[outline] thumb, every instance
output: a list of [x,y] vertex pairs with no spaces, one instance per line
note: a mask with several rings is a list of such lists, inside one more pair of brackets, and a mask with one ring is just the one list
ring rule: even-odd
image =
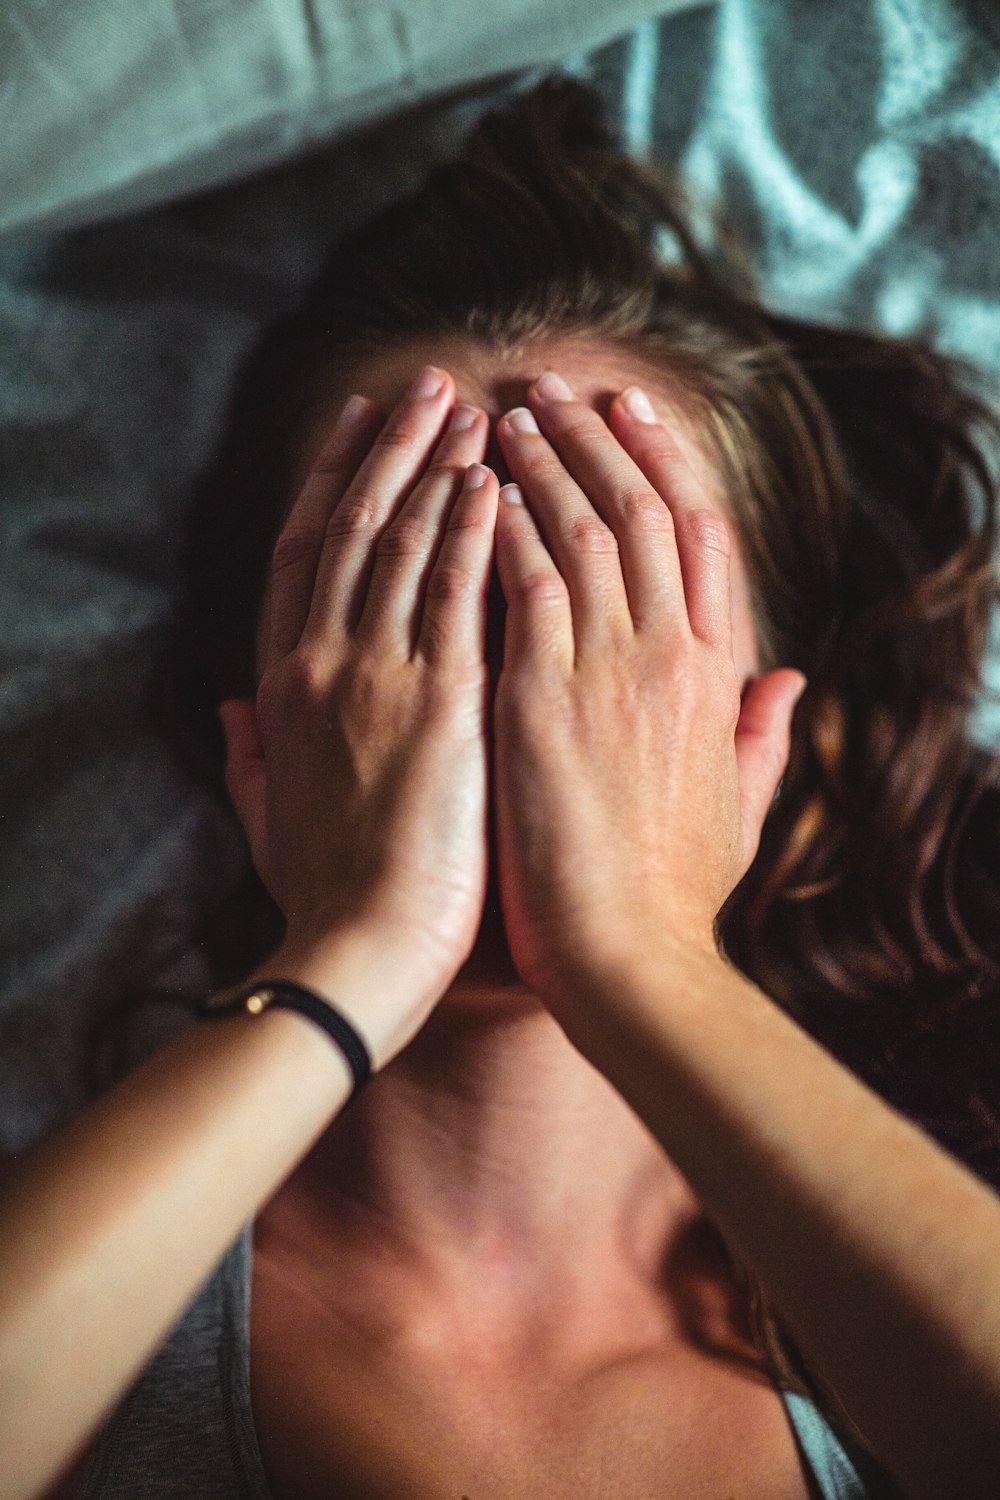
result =
[[735,737],[740,782],[743,842],[742,847],[741,878],[752,862],[759,847],[761,830],[788,760],[791,721],[795,707],[807,685],[807,679],[799,672],[789,669],[779,669],[752,680],[745,691]]
[[266,779],[263,753],[257,729],[255,705],[248,699],[228,699],[218,705],[218,714],[226,745],[225,785],[234,809],[247,837],[256,867],[260,873],[266,858]]

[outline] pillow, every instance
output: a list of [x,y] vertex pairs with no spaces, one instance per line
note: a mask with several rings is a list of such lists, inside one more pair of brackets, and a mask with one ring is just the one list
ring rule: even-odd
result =
[[[525,81],[522,75],[390,119],[239,184],[92,228],[0,238],[0,816],[0,1149],[17,1150],[79,1108],[92,1092],[90,1028],[119,1030],[118,1001],[135,1015],[133,1059],[188,1021],[183,999],[203,993],[210,979],[195,938],[247,864],[236,819],[169,759],[148,691],[189,506],[223,425],[236,366],[270,320],[299,299],[334,237],[413,186],[488,105]],[[570,66],[593,76],[630,148],[679,165],[698,194],[725,202],[745,237],[767,301],[785,310],[922,335],[969,357],[1000,381],[1000,282],[991,228],[1000,220],[1000,130],[995,99],[1000,67],[1000,24],[982,11],[974,27],[961,0],[915,0],[905,16],[862,0],[719,0],[646,25]],[[83,127],[71,132],[73,101],[67,94],[47,136],[50,167],[24,173],[24,192],[0,194],[0,214],[85,216],[101,175],[107,213],[134,194],[163,195],[165,179],[122,174],[115,189]],[[0,16],[0,80],[25,69],[11,62],[12,15],[48,16],[46,0],[11,0]],[[121,65],[101,92],[110,123],[142,114],[145,102],[113,99]],[[66,35],[83,36],[108,0],[79,0],[88,24],[66,7]],[[1000,715],[979,723],[984,744],[1000,745]],[[145,81],[166,112],[171,91],[154,76]],[[58,155],[72,146],[86,191]],[[198,170],[224,175],[206,144]],[[1000,688],[1000,629],[990,679]],[[227,0],[201,0],[216,17]],[[244,136],[245,167],[258,167]],[[178,182],[195,159],[176,163]]]
[[[241,182],[106,222],[56,232],[28,230],[0,238],[0,690],[0,1149],[14,1152],[77,1111],[98,1088],[189,1022],[188,1002],[211,983],[197,938],[247,868],[244,841],[232,813],[170,754],[150,690],[172,601],[188,510],[222,430],[238,364],[272,318],[296,304],[338,235],[416,186],[484,111],[532,78],[524,72],[392,116]],[[574,71],[597,71],[612,114],[642,144],[658,76],[648,65],[659,27],[653,23],[572,64]],[[710,26],[715,11],[692,8],[667,23]],[[79,196],[64,211],[83,214]]]
[[552,63],[616,37],[650,17],[702,2],[694,0],[504,0],[502,4],[469,6],[465,0],[418,0],[385,4],[372,0],[117,0],[7,0],[0,13],[0,116],[5,164],[0,175],[0,232],[27,225],[64,227],[138,209],[239,177],[289,157],[339,132],[374,120],[404,105],[504,73]]

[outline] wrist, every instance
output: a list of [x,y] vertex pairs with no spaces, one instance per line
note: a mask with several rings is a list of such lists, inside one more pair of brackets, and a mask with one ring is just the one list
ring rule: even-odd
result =
[[352,1025],[367,1046],[374,1072],[387,1064],[409,1041],[423,1023],[439,996],[420,982],[415,964],[407,964],[406,955],[390,948],[382,938],[360,926],[349,926],[317,936],[289,932],[276,951],[247,978],[247,984],[266,979],[292,981],[336,1008]]
[[680,963],[726,962],[717,945],[713,929],[692,924],[650,924],[605,931],[585,937],[576,936],[558,961],[548,964],[544,984],[545,998],[557,1001],[563,995],[568,997],[581,988],[613,991],[624,985],[652,981],[675,968]]
[[645,1012],[688,1002],[696,1003],[699,992],[717,981],[720,971],[732,972],[729,962],[719,950],[711,933],[703,935],[666,929],[643,941],[637,936],[628,943],[607,941],[580,948],[573,958],[550,973],[539,995],[575,1046],[593,1061],[592,1053],[612,1038],[630,1015],[638,1021]]

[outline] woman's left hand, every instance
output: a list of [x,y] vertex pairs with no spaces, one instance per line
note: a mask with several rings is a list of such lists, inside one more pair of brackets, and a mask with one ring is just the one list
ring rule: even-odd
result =
[[523,417],[510,413],[497,425],[502,450],[526,504],[502,490],[496,540],[498,569],[508,607],[503,668],[495,700],[496,811],[500,891],[510,952],[524,981],[544,997],[600,965],[650,957],[679,942],[715,952],[713,920],[755,856],[763,822],[787,761],[791,713],[805,683],[801,673],[784,668],[750,680],[742,697],[733,651],[729,529],[679,456],[678,445],[666,426],[636,419],[620,396],[612,404],[610,429],[593,409],[574,398],[548,396],[545,376],[528,397],[541,431],[518,429]]

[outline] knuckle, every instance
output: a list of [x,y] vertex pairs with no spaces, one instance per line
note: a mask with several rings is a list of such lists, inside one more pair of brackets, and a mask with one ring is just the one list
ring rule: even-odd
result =
[[565,484],[567,477],[567,471],[553,451],[545,446],[536,443],[526,444],[524,452],[519,457],[520,463],[532,477],[535,483],[548,486]]
[[423,436],[421,424],[413,410],[406,408],[390,418],[375,440],[374,449],[393,451],[414,446]]
[[663,427],[651,425],[642,429],[631,448],[633,455],[642,454],[642,466],[652,465],[655,469],[658,484],[662,484],[667,493],[692,494],[693,475],[689,460],[681,449],[675,436]]
[[332,448],[328,447],[318,454],[311,467],[311,473],[316,476],[327,477],[331,476],[335,477],[343,474],[347,467],[345,453],[339,448]]
[[314,528],[299,528],[282,533],[278,538],[273,549],[271,563],[271,577],[278,575],[288,568],[298,566],[314,557],[322,545],[323,532]]
[[618,553],[618,544],[613,532],[598,516],[576,516],[567,524],[565,532],[566,540],[578,551],[591,554],[604,555]]
[[472,580],[468,572],[456,565],[437,566],[431,573],[427,581],[426,590],[426,599],[439,603],[445,603],[464,600],[471,593]]
[[429,546],[429,533],[427,527],[415,518],[402,516],[383,531],[378,543],[377,550],[380,556],[388,558],[397,557],[407,558],[419,555],[427,551]]
[[682,453],[676,437],[669,428],[659,424],[643,425],[636,435],[643,452],[668,468],[683,463]]
[[673,516],[668,506],[657,492],[648,486],[625,489],[618,500],[623,521],[632,528],[641,531],[671,531],[674,526]]
[[592,440],[597,431],[597,423],[596,414],[580,404],[574,402],[567,407],[565,416],[560,425],[560,432],[563,440],[577,446],[585,445]]
[[695,697],[700,693],[704,662],[698,649],[699,643],[686,627],[666,633],[659,644],[660,660],[660,670],[665,681],[669,682],[671,701],[679,704]]
[[419,641],[420,673],[420,694],[430,721],[457,727],[459,721],[468,726],[470,713],[474,715],[477,725],[481,725],[485,702],[483,692],[490,678],[486,664],[456,631],[454,617],[446,610],[432,610],[426,613],[421,624]]
[[293,651],[278,664],[263,674],[258,691],[257,706],[263,728],[283,725],[295,714],[316,702],[323,690],[322,673],[318,662],[301,647]]
[[[459,668],[451,664],[445,669],[432,663],[422,676],[421,693],[425,707],[426,723],[438,726],[446,726],[451,730],[468,721],[470,712],[475,715],[478,728],[482,700],[479,692],[470,693],[470,688],[482,689],[486,680],[486,670],[477,664]],[[441,621],[440,632],[434,642],[434,647],[444,653],[450,643],[447,628]]]
[[453,532],[493,532],[494,528],[491,513],[484,508],[480,501],[478,491],[473,498],[457,503],[448,518],[447,529]]
[[664,681],[669,684],[670,701],[678,712],[699,718],[707,713],[714,721],[719,719],[735,732],[742,707],[742,694],[739,674],[731,656],[721,656],[718,650],[684,631],[663,642],[660,672]]
[[347,715],[373,722],[380,702],[385,702],[391,694],[390,679],[387,675],[384,664],[374,657],[360,651],[341,664],[334,685],[334,700],[340,704]]
[[718,512],[704,508],[697,508],[688,512],[685,517],[685,525],[695,544],[705,550],[718,552],[726,556],[730,556],[732,549],[732,540],[728,526],[723,518]]
[[326,523],[325,536],[333,540],[347,539],[372,532],[378,523],[378,511],[374,499],[364,494],[358,494],[345,498],[331,513]]
[[692,693],[699,694],[705,685],[704,662],[702,655],[698,648],[700,643],[686,630],[683,642],[676,651],[676,672],[689,687]]
[[439,456],[430,461],[423,473],[423,479],[451,485],[461,481],[465,471],[464,466],[454,462],[448,462]]
[[282,680],[283,689],[287,695],[296,700],[301,699],[312,700],[321,693],[324,685],[323,679],[325,675],[316,656],[300,646],[294,650],[286,660]]
[[568,596],[565,584],[559,575],[550,568],[526,573],[515,582],[514,591],[519,601],[530,607],[543,607],[564,604]]

